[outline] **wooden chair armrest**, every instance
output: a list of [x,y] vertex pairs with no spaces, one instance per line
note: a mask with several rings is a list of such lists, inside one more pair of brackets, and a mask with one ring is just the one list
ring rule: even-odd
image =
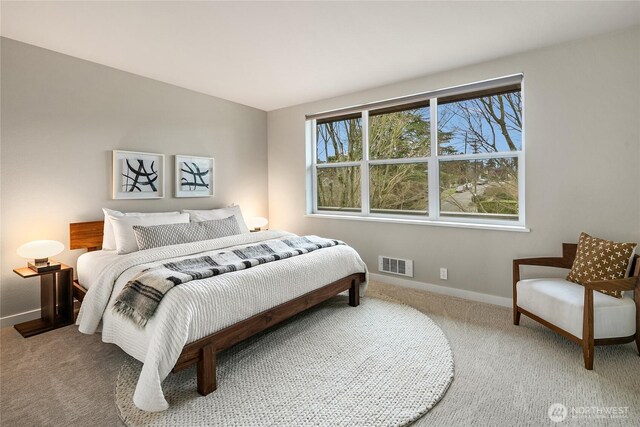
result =
[[566,259],[562,257],[541,257],[537,258],[529,258],[515,259],[513,260],[514,266],[528,265],[531,266],[542,266],[562,268],[571,268],[572,262],[568,263]]
[[522,265],[551,267],[571,269],[573,258],[561,257],[541,257],[537,258],[531,258],[513,259],[513,278],[514,296],[516,293],[516,285],[520,280],[520,266]]
[[543,257],[531,258],[513,259],[514,274],[517,270],[519,276],[519,265],[541,266],[571,269],[573,263],[576,255],[577,245],[570,243],[563,243],[562,248],[562,257]]
[[596,281],[584,283],[584,287],[587,289],[596,290],[619,291],[627,291],[634,290],[638,283],[638,277],[629,277],[631,278],[608,280]]

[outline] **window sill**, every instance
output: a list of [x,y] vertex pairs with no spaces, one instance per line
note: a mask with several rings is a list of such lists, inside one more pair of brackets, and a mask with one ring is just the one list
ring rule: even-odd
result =
[[472,229],[491,230],[519,232],[530,232],[530,228],[520,225],[494,224],[439,220],[417,219],[390,218],[370,216],[346,215],[334,214],[314,213],[314,214],[305,214],[305,218],[333,219],[362,221],[373,222],[388,223],[432,226],[462,228]]

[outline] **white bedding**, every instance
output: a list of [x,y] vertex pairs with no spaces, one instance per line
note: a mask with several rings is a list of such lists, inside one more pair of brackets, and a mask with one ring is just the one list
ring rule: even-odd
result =
[[285,232],[272,230],[262,232],[236,235],[218,239],[146,250],[109,258],[107,254],[90,257],[97,271],[86,276],[91,281],[77,320],[81,333],[94,334],[102,321],[102,341],[116,344],[129,354],[144,363],[134,396],[135,405],[146,411],[161,411],[168,407],[160,384],[171,371],[185,345],[263,311],[351,274],[366,271],[366,265],[352,248],[342,245],[315,251],[307,254],[201,280],[197,280],[175,287],[164,297],[153,318],[141,329],[112,311],[114,299],[130,279],[144,269],[163,263],[170,259],[176,260],[200,253],[255,243],[260,241],[293,236]]
[[102,273],[107,268],[113,263],[120,258],[120,257],[115,250],[100,250],[98,251],[86,252],[77,259],[76,269],[79,283],[86,289],[89,289]]

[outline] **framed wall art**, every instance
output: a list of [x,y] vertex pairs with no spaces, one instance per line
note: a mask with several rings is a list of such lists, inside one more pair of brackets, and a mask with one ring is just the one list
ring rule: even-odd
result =
[[180,155],[175,155],[175,197],[210,197],[214,195],[214,186],[215,182],[214,175],[214,158],[206,157],[199,157]]
[[164,154],[149,153],[113,150],[113,199],[152,199],[164,197]]

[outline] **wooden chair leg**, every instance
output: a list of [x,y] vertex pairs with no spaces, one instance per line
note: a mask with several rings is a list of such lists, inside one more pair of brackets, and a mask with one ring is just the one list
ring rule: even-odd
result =
[[360,297],[359,295],[360,285],[356,280],[352,280],[351,286],[349,289],[349,305],[353,307],[357,307],[359,304]]
[[512,298],[513,304],[513,325],[519,325],[521,313],[518,311],[517,302],[517,284],[520,280],[520,267],[518,261],[514,259],[513,264],[513,294]]
[[594,351],[593,341],[591,341],[591,344],[585,342],[583,345],[583,355],[585,367],[588,371],[593,369]]
[[583,324],[583,355],[586,370],[593,370],[594,350],[594,328],[593,305],[593,289],[585,289]]
[[216,375],[216,351],[212,344],[202,348],[200,358],[197,365],[197,390],[199,394],[205,396],[216,390],[217,386]]
[[[634,291],[634,299],[636,307],[636,329],[635,340],[639,356],[640,356],[640,280],[636,283],[636,287]],[[640,258],[636,258],[636,267],[634,275],[638,276],[640,273]]]

